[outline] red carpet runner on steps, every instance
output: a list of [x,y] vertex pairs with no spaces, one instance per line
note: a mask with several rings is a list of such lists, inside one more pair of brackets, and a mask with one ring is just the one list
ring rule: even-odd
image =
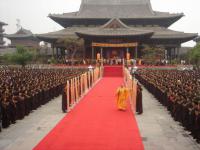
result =
[[52,131],[33,149],[36,150],[144,150],[143,144],[140,136],[136,121],[129,107],[128,111],[117,111],[115,103],[115,92],[117,87],[123,83],[123,77],[106,77],[102,79],[97,84],[81,101],[70,113],[66,115]]
[[122,68],[123,70],[122,66],[104,66],[104,77],[122,77],[123,75],[123,71]]

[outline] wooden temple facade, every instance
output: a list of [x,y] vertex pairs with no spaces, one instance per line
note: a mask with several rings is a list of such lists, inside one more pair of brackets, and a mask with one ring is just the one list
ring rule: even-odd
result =
[[180,47],[182,43],[189,41],[197,37],[197,34],[180,32],[168,29],[168,27],[184,16],[182,13],[174,14],[163,12],[154,11],[151,6],[150,0],[82,0],[82,2],[79,11],[70,13],[56,14],[50,14],[49,17],[60,25],[64,27],[64,29],[59,31],[36,35],[40,40],[51,43],[55,47],[57,51],[65,48],[59,41],[62,39],[70,38],[83,39],[85,47],[82,54],[82,58],[95,59],[99,57],[107,59],[114,58],[124,58],[128,57],[133,58],[138,58],[141,56],[140,52],[144,44],[145,45],[153,45],[162,46],[165,50],[168,58],[173,58],[178,56]]

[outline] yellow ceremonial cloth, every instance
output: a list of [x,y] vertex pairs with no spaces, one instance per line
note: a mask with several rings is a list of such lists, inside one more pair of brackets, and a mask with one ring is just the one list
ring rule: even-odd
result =
[[126,110],[127,106],[127,100],[129,93],[127,88],[120,88],[122,87],[118,88],[116,93],[117,97],[117,108],[120,110]]
[[126,56],[127,60],[130,60],[130,53],[126,53]]
[[138,65],[142,65],[142,61],[143,60],[139,59]]
[[97,53],[97,60],[100,60],[101,58],[101,57],[100,53]]

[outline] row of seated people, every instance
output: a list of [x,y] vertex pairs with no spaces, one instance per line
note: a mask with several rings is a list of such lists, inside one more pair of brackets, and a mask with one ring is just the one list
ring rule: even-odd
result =
[[67,69],[18,69],[8,68],[6,69],[0,69],[0,127],[7,128],[11,123],[15,123],[17,119],[22,119],[32,111],[36,109],[40,106],[45,104],[52,99],[58,96],[62,93],[62,90],[65,85],[67,80],[84,72],[85,72],[85,69],[73,69],[75,70]]
[[140,69],[135,73],[135,77],[158,99],[160,103],[167,107],[168,111],[170,111],[171,115],[174,119],[175,121],[179,121],[184,128],[191,132],[191,134],[199,143],[200,139],[200,70],[185,71],[175,70],[150,70]]

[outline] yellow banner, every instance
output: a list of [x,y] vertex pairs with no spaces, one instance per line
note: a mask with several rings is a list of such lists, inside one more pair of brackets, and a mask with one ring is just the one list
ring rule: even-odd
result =
[[108,43],[94,43],[93,41],[92,46],[93,47],[137,47],[138,45],[138,43],[137,42],[133,43],[122,43],[118,44]]

